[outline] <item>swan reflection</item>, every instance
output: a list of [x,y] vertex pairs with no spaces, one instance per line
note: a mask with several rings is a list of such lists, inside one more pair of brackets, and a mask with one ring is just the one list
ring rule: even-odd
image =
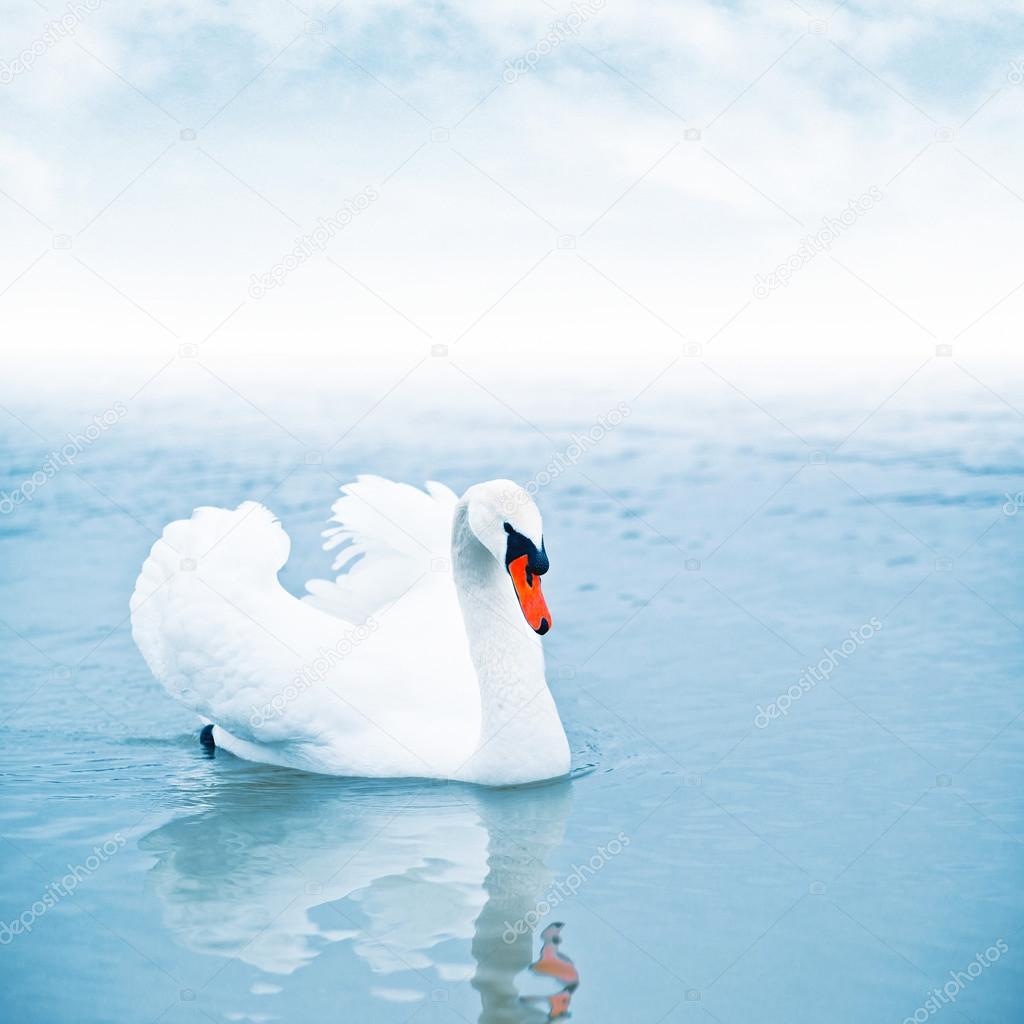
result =
[[[387,990],[386,975],[414,971],[414,989],[399,990],[394,998],[424,999],[430,990],[468,979],[481,997],[481,1024],[551,1020],[564,1015],[579,978],[569,959],[560,953],[561,924],[544,929],[539,956],[531,929],[509,932],[509,922],[536,919],[536,906],[553,878],[546,862],[563,840],[572,784],[565,781],[513,790],[481,790],[459,785],[338,780],[220,759],[217,773],[178,784],[177,803],[191,811],[148,834],[139,844],[156,859],[148,879],[161,904],[165,923],[180,943],[196,953],[239,960],[269,975],[252,991],[279,992],[287,976],[316,959],[334,942],[347,941],[376,977],[374,987]],[[471,959],[453,964],[448,940],[467,941]]]
[[546,992],[534,995],[524,993],[520,998],[525,1002],[544,1006],[550,1021],[568,1015],[572,997],[579,984],[579,973],[571,959],[560,948],[562,940],[561,932],[565,925],[561,922],[556,922],[545,928],[541,935],[541,949],[537,959],[528,967],[531,977],[523,986],[527,991],[539,982]]

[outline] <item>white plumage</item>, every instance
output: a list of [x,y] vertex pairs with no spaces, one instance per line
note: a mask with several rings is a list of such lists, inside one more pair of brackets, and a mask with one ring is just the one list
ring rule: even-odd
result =
[[131,603],[132,635],[154,674],[172,695],[213,724],[216,744],[248,759],[331,774],[452,778],[489,784],[511,784],[562,775],[569,769],[568,745],[545,679],[540,640],[526,622],[505,562],[510,530],[542,550],[540,513],[524,490],[508,480],[476,485],[460,500],[444,485],[429,483],[426,491],[367,475],[342,488],[324,547],[335,550],[334,581],[310,581],[305,599],[294,598],[277,580],[290,551],[290,540],[271,512],[259,504],[246,502],[233,511],[206,507],[166,527],[142,568]]

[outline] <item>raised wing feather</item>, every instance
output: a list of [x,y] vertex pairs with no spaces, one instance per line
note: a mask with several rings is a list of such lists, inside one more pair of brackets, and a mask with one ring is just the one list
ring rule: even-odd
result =
[[337,525],[326,530],[324,549],[336,551],[332,569],[339,575],[332,580],[312,580],[305,584],[309,593],[303,600],[327,613],[351,622],[361,622],[402,596],[425,574],[449,559],[451,528],[457,497],[446,485],[428,481],[425,491],[407,484],[397,483],[377,476],[363,475],[341,488],[341,495],[332,506],[331,521]]

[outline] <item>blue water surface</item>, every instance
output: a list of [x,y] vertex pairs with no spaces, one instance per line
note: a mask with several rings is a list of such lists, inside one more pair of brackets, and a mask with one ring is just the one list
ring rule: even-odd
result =
[[[355,416],[327,412],[308,436],[276,408],[272,420],[234,399],[206,406],[133,402],[127,416],[1,520],[0,629],[5,657],[0,692],[0,958],[5,1020],[42,1022],[545,1021],[565,984],[533,969],[545,925],[557,921],[580,983],[568,993],[576,1021],[867,1022],[941,1019],[1001,1023],[1018,1020],[1024,984],[1024,855],[1021,540],[1024,516],[1011,499],[1024,485],[1020,413],[980,391],[948,403],[894,401],[843,442],[875,403],[851,398],[845,411],[812,395],[777,419],[738,397],[702,407],[651,394],[600,441],[565,455],[608,406],[580,397],[538,421],[497,404],[470,409],[451,404],[367,420],[330,447]],[[200,505],[265,500],[293,538],[293,555],[281,578],[293,593],[330,566],[319,535],[340,482],[366,471],[413,482],[435,477],[458,490],[496,475],[531,481],[555,458],[538,492],[552,568],[544,583],[556,626],[545,640],[549,678],[575,753],[573,778],[518,790],[325,778],[249,764],[199,746],[196,719],[161,691],[131,641],[127,605],[139,567],[163,524]],[[0,491],[12,494],[87,417],[71,408],[12,395],[0,417]]]

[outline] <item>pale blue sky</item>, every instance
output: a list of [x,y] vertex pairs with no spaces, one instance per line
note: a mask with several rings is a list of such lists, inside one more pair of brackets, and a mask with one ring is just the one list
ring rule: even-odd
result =
[[[1013,294],[1024,213],[1020,119],[1024,93],[1012,62],[1024,59],[1021,3],[817,4],[603,3],[513,82],[502,77],[508,62],[530,55],[570,5],[344,3],[328,14],[283,0],[130,4],[108,0],[0,88],[0,226],[9,242],[0,255],[0,322],[43,349],[71,356],[85,349],[136,358],[142,337],[157,348],[200,341],[239,306],[218,338],[223,358],[247,358],[260,338],[269,364],[285,335],[289,358],[331,351],[339,335],[360,340],[352,359],[401,364],[426,343],[453,343],[472,326],[478,357],[499,359],[510,344],[573,365],[581,351],[615,362],[627,337],[631,359],[656,365],[686,342],[715,343],[737,361],[783,352],[805,361],[884,357],[906,362],[961,334],[986,358],[998,358],[1022,298]],[[828,251],[805,263],[787,286],[748,308],[756,281],[798,252],[802,240],[872,187],[885,197]],[[257,305],[247,294],[252,276],[269,273],[318,222],[370,187],[380,198]],[[24,1],[0,29],[0,71],[42,35],[47,17],[36,3]]]

